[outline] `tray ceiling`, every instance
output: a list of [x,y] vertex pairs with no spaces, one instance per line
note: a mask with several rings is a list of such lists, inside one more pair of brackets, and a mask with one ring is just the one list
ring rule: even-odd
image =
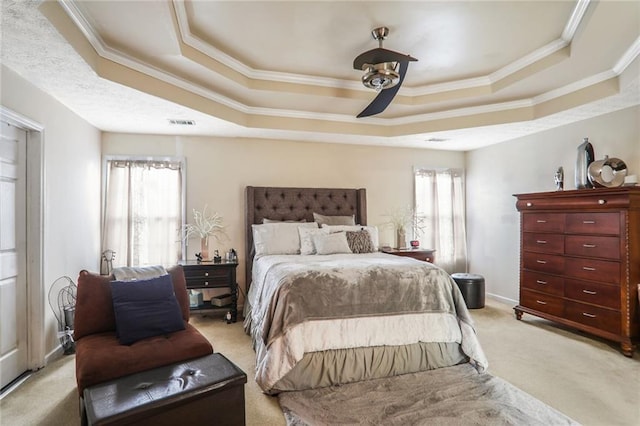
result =
[[[640,2],[621,1],[549,1],[343,2],[309,1],[287,2],[255,1],[53,1],[47,2],[2,0],[2,63],[49,93],[103,131],[252,137],[465,150],[503,141],[640,103]],[[380,115],[360,119],[354,118],[377,94],[360,83],[362,72],[351,68],[355,56],[378,45],[369,32],[382,24],[391,30],[384,47],[418,58],[409,67],[407,77],[393,103]],[[169,124],[170,119],[194,120],[195,126],[182,127]]]

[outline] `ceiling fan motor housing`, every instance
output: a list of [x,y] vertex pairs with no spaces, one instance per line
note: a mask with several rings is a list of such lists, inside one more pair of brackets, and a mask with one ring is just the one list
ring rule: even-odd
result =
[[397,72],[398,62],[383,62],[385,63],[373,64],[365,64],[363,67],[365,73],[362,77],[362,82],[366,87],[374,89],[378,91],[395,86],[399,81],[399,73]]

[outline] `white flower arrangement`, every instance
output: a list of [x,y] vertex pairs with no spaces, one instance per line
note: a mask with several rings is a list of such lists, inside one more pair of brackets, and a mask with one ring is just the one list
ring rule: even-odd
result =
[[193,213],[194,223],[185,225],[183,233],[183,237],[185,240],[193,237],[197,237],[202,239],[212,236],[218,241],[220,241],[221,237],[226,237],[225,227],[223,224],[223,218],[219,213],[215,212],[211,214],[207,214],[207,205],[205,205],[204,209],[200,212],[193,208]]
[[426,226],[424,217],[418,216],[415,207],[407,206],[403,208],[398,208],[384,215],[390,219],[384,224],[393,228],[397,231],[404,232],[406,227],[412,228],[413,232],[416,237],[423,232]]

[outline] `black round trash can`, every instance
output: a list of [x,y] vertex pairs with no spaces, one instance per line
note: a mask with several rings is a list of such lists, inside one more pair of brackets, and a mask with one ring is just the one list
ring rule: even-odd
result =
[[466,304],[469,309],[476,309],[483,308],[485,304],[485,284],[484,277],[478,274],[460,273],[453,273],[451,276],[457,284],[461,292]]

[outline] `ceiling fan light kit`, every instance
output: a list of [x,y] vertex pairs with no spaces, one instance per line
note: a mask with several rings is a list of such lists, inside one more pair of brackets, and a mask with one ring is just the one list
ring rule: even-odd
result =
[[407,71],[409,62],[418,60],[408,55],[406,55],[383,48],[383,41],[389,33],[388,27],[379,27],[372,30],[372,37],[379,42],[379,47],[363,53],[356,57],[353,64],[354,69],[366,72],[362,78],[362,82],[365,87],[376,90],[378,94],[370,104],[357,116],[359,118],[374,115],[383,112],[393,99],[397,93],[403,81]]
[[399,81],[400,76],[397,70],[399,63],[397,62],[386,62],[378,64],[365,64],[364,69],[365,73],[362,78],[362,81],[365,87],[378,91],[395,86]]

